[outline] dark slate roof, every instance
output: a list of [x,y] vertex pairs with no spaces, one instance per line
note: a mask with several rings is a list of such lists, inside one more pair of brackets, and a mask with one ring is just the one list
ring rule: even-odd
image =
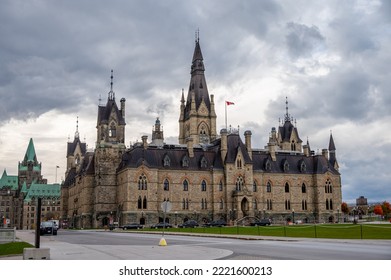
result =
[[[212,168],[222,168],[220,153],[215,150],[213,146],[208,148],[194,147],[194,157],[190,158],[186,147],[173,145],[166,145],[161,148],[153,146],[148,146],[147,150],[141,146],[137,146],[123,154],[122,160],[118,169],[119,170],[129,167],[136,168],[143,164],[151,168],[157,168],[170,170],[171,169],[176,170],[180,169],[199,170],[208,170]],[[185,156],[189,161],[188,167],[183,167],[182,163]],[[170,161],[170,166],[164,166],[164,160],[167,155]],[[206,167],[201,167],[201,162],[204,157],[206,160]]]
[[293,131],[295,131],[297,136],[298,136],[299,142],[303,142],[302,141],[299,136],[297,128],[288,120],[286,120],[284,124],[284,125],[279,127],[279,133],[281,136],[282,141],[289,141]]
[[231,163],[235,162],[239,150],[239,148],[242,153],[246,164],[252,162],[252,161],[248,153],[247,149],[245,145],[238,134],[229,134],[227,137],[227,145],[228,147],[226,159],[225,158],[226,163]]
[[68,142],[67,145],[67,156],[72,155],[73,155],[76,148],[79,143],[82,155],[84,156],[86,152],[87,148],[86,143],[82,143],[78,137],[75,137],[73,142]]
[[196,109],[198,109],[203,99],[210,113],[211,110],[209,94],[204,73],[205,69],[203,61],[203,58],[199,42],[197,39],[193,57],[191,69],[191,77],[187,99],[185,111],[185,117],[188,117],[191,108],[191,98],[193,91],[195,96]]
[[80,168],[78,172],[76,171],[76,167],[71,168],[69,172],[62,185],[63,187],[67,187],[75,183],[75,178],[80,175],[93,175],[95,174],[94,157],[95,157],[94,152],[87,152],[85,155]]
[[328,150],[329,148],[329,151],[334,151],[336,150],[332,134],[330,134],[329,146]]
[[[323,174],[328,171],[332,172],[334,174],[339,174],[324,156],[320,155],[312,156],[307,157],[302,154],[276,153],[276,161],[272,161],[271,157],[269,153],[265,151],[253,151],[253,171],[260,171],[270,173],[276,173],[299,174]],[[266,170],[266,162],[270,162],[270,170]],[[284,165],[286,161],[289,167],[289,170],[284,170]],[[301,169],[301,165],[303,162],[305,166],[305,170]]]
[[114,98],[112,99],[108,98],[107,104],[104,106],[99,106],[98,109],[98,119],[97,123],[99,124],[104,123],[108,123],[111,112],[114,110],[117,116],[118,121],[120,125],[125,125],[125,121],[123,117],[122,116],[122,111],[118,109],[117,105]]

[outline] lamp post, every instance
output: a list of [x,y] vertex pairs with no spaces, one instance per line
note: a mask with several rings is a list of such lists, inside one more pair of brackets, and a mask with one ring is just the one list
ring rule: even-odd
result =
[[339,213],[340,209],[338,207],[337,209],[337,223],[339,223]]
[[295,212],[293,208],[292,210],[292,214],[293,224],[295,224]]
[[175,211],[175,226],[177,226],[177,221],[178,211]]

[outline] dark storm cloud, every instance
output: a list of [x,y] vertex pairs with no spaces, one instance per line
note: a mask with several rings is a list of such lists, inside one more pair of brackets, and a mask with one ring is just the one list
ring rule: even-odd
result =
[[303,24],[294,23],[294,22],[287,23],[287,28],[289,32],[286,36],[286,41],[289,53],[292,58],[296,59],[302,56],[309,56],[315,51],[319,51],[324,48],[325,38],[321,34],[318,27],[314,26],[309,27]]

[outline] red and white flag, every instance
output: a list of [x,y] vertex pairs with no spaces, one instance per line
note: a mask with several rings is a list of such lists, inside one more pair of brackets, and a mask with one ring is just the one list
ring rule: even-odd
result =
[[226,105],[228,106],[231,105],[235,105],[235,103],[234,102],[226,101]]

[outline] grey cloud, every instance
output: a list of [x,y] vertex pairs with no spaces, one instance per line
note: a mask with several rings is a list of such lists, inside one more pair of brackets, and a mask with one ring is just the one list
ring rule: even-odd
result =
[[302,57],[310,56],[313,52],[318,51],[325,48],[325,39],[320,32],[319,28],[315,26],[309,27],[303,24],[294,23],[294,22],[287,23],[287,28],[289,32],[286,36],[286,41],[289,53],[292,59],[296,59]]

